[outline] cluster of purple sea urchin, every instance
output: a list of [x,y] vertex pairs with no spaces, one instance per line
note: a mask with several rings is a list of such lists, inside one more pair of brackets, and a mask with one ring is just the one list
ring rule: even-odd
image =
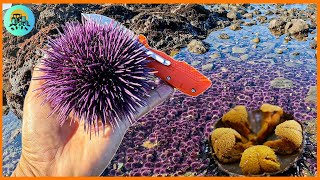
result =
[[132,33],[113,22],[109,24],[100,24],[92,20],[88,20],[82,23],[77,22],[67,23],[62,28],[64,32],[60,32],[58,37],[54,39],[50,39],[48,43],[48,49],[44,51],[46,55],[42,62],[43,66],[39,70],[45,73],[43,76],[34,78],[40,80],[45,80],[44,84],[39,89],[43,90],[40,94],[45,97],[45,102],[49,102],[53,109],[52,113],[58,113],[58,120],[61,125],[67,120],[72,111],[74,119],[84,120],[85,128],[94,128],[94,132],[98,130],[98,122],[101,121],[103,125],[110,124],[112,128],[117,127],[120,120],[127,119],[132,123],[134,116],[137,107],[145,105],[143,98],[151,88],[152,84],[153,70],[147,67],[148,62],[146,53],[147,49],[138,41]]

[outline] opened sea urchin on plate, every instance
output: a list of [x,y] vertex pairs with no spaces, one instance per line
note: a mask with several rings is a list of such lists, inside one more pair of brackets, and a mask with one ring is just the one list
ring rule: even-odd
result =
[[[299,158],[303,150],[303,137],[302,125],[297,121],[293,120],[292,116],[283,112],[281,108],[273,105],[265,104],[259,110],[247,111],[247,117],[248,127],[250,127],[250,133],[247,137],[240,134],[241,131],[235,131],[240,127],[247,127],[245,126],[239,126],[234,130],[228,121],[226,124],[226,118],[233,118],[232,122],[247,122],[242,120],[237,121],[237,118],[242,118],[243,112],[238,115],[234,112],[232,116],[226,116],[215,123],[214,128],[209,139],[212,156],[215,161],[213,162],[223,171],[232,176],[236,176],[251,175],[260,176],[275,175],[283,172],[289,169]],[[257,152],[263,152],[269,156],[253,159],[254,153],[247,153],[252,151]],[[223,151],[221,151],[221,146],[216,146],[220,141],[229,143],[223,143],[230,146],[224,145]],[[268,161],[267,164],[272,165],[269,167],[260,167],[262,161]],[[264,107],[272,107],[272,112],[266,111]],[[263,134],[264,142],[256,137]],[[237,153],[231,153],[234,151],[239,150],[239,148],[235,149],[234,147],[242,147],[241,151],[237,151]],[[249,163],[249,160],[253,168],[247,167],[245,162]],[[225,132],[222,134],[217,132],[223,131]],[[229,129],[228,132],[222,129]],[[276,158],[272,158],[274,153]],[[234,136],[226,136],[229,134]],[[225,138],[229,137],[228,140]]]

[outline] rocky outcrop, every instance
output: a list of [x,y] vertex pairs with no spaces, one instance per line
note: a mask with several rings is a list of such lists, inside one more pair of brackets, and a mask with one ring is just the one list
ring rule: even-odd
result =
[[4,30],[3,39],[3,105],[4,103],[3,112],[7,113],[9,107],[21,120],[22,116],[23,102],[29,86],[29,84],[34,66],[42,56],[41,49],[44,49],[47,42],[47,36],[55,36],[60,28],[65,22],[74,21],[81,21],[81,13],[92,13],[101,14],[112,18],[120,22],[137,34],[144,34],[152,47],[162,50],[169,54],[174,51],[186,46],[193,38],[204,39],[209,32],[217,28],[223,28],[230,25],[230,19],[228,19],[226,11],[212,11],[205,9],[202,5],[190,4],[169,5],[163,4],[146,4],[124,5],[120,4],[116,5],[104,4],[97,5],[91,4],[43,4],[39,5],[31,5],[30,7],[34,14],[37,21],[33,30],[25,36],[20,37],[16,37]]

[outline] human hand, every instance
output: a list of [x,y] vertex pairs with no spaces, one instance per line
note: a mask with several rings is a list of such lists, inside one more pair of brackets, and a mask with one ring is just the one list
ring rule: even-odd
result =
[[[42,80],[32,80],[27,94],[25,98],[24,105],[22,131],[22,152],[20,160],[12,176],[99,176],[104,170],[110,162],[117,150],[126,132],[130,125],[129,121],[125,120],[119,122],[119,128],[112,130],[110,126],[106,127],[104,135],[100,129],[100,136],[92,135],[90,140],[90,135],[83,129],[83,121],[79,122],[71,122],[71,118],[61,126],[57,123],[57,115],[53,114],[52,116],[48,117],[52,109],[48,103],[41,105],[44,98],[37,96],[42,90],[33,91],[41,86],[45,82]],[[148,106],[137,109],[139,113],[135,114],[135,119],[138,119],[168,98],[175,91],[172,87],[166,84],[162,84],[157,88],[150,92],[150,97],[146,98]],[[33,77],[38,77],[44,74],[36,69],[33,73]]]

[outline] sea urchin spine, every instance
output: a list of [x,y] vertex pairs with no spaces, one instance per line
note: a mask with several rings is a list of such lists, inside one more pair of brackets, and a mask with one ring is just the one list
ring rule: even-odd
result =
[[67,23],[62,27],[63,33],[59,32],[59,36],[54,39],[49,39],[48,47],[45,51],[45,56],[42,61],[42,66],[39,71],[45,72],[43,76],[34,78],[40,80],[45,80],[44,84],[39,89],[43,90],[39,95],[45,97],[45,102],[49,102],[53,109],[52,113],[57,113],[60,126],[69,118],[71,111],[74,119],[84,120],[84,126],[89,128],[94,127],[94,131],[98,131],[98,122],[101,121],[104,127],[109,122],[112,128],[119,126],[118,122],[127,119],[132,123],[134,119],[134,115],[137,107],[145,105],[143,98],[151,88],[151,81],[153,70],[147,67],[148,62],[146,53],[147,49],[139,42],[132,33],[122,28],[114,22],[107,24],[100,24],[91,20],[87,20],[82,23],[77,22]]

